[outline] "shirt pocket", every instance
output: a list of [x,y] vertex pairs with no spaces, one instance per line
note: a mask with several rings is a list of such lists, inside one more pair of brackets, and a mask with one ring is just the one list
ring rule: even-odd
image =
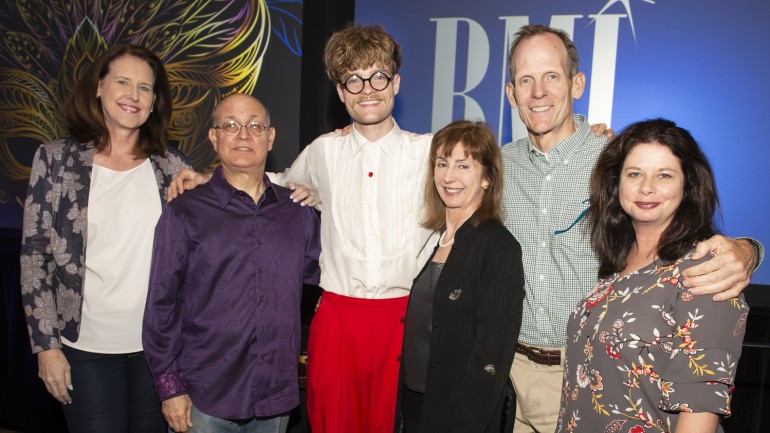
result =
[[587,212],[589,205],[589,199],[575,199],[573,200],[568,200],[561,204],[559,208],[559,213],[555,218],[552,235],[555,243],[561,252],[568,257],[577,255],[582,257],[587,256],[593,257],[594,255],[590,239],[590,231],[587,216]]

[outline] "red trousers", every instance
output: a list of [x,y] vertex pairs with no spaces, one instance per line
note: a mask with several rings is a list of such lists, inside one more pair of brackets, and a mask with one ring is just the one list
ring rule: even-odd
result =
[[393,431],[405,313],[408,297],[375,300],[355,298],[325,292],[311,324],[308,346],[307,383],[307,405],[309,420],[313,433],[389,433]]

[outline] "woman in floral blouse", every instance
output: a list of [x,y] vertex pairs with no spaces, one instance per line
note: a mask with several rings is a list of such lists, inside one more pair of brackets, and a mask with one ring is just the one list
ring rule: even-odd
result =
[[570,316],[561,409],[558,432],[720,432],[719,417],[730,415],[730,400],[749,309],[742,296],[723,302],[715,302],[708,296],[694,296],[681,283],[681,272],[705,260],[691,260],[694,244],[717,233],[713,219],[718,203],[713,174],[707,159],[689,133],[668,120],[657,119],[633,124],[609,143],[599,158],[590,185],[592,243],[600,259],[599,282]]
[[70,432],[165,432],[166,427],[142,348],[141,329],[149,277],[154,228],[164,206],[168,185],[180,169],[189,166],[184,155],[166,148],[172,101],[167,73],[158,57],[147,49],[131,45],[115,45],[98,57],[82,76],[68,102],[65,116],[70,136],[40,146],[34,156],[24,212],[21,264],[21,290],[32,348],[39,358],[39,374],[49,392],[62,403]]

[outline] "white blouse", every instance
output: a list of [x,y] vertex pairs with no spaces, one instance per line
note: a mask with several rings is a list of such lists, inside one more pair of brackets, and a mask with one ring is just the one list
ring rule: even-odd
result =
[[88,222],[82,316],[78,342],[63,341],[67,345],[83,351],[101,353],[130,353],[142,350],[141,334],[143,316],[148,288],[154,231],[162,209],[151,161],[147,159],[138,166],[126,171],[116,171],[94,164],[91,176],[88,206]]
[[428,171],[428,156],[432,135],[403,132],[394,121],[394,128],[378,142],[369,142],[353,128],[353,132],[345,136],[335,133],[323,135],[305,148],[289,169],[282,173],[270,175],[272,181],[283,185],[289,182],[305,185],[314,190],[321,212],[321,286],[324,290],[350,297],[373,299],[395,298],[408,295],[414,278],[431,253],[434,242],[428,243],[434,231],[421,228],[420,223],[423,213],[423,187]]

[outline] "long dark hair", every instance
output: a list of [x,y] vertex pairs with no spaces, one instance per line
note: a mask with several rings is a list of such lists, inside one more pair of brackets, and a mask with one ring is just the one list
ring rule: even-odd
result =
[[625,268],[628,255],[636,240],[631,220],[621,207],[618,195],[620,174],[625,158],[635,146],[644,143],[656,143],[666,147],[679,159],[684,175],[684,188],[682,200],[672,220],[662,234],[657,247],[657,256],[667,262],[673,262],[687,252],[695,242],[708,238],[719,232],[715,222],[715,216],[719,209],[719,202],[713,172],[706,156],[688,131],[665,119],[655,119],[632,124],[610,142],[599,156],[590,183],[590,204],[588,215],[591,231],[591,243],[600,260],[599,278],[604,278]]
[[99,81],[107,75],[113,62],[122,56],[133,56],[146,62],[153,71],[155,100],[152,111],[146,121],[139,129],[139,138],[135,148],[135,155],[142,157],[153,155],[166,156],[169,126],[172,109],[172,103],[169,79],[163,63],[154,53],[143,47],[127,44],[119,44],[111,47],[94,61],[80,78],[65,107],[65,119],[70,135],[83,143],[93,141],[96,151],[104,151],[109,145],[109,134],[103,116],[101,101],[96,95]]

